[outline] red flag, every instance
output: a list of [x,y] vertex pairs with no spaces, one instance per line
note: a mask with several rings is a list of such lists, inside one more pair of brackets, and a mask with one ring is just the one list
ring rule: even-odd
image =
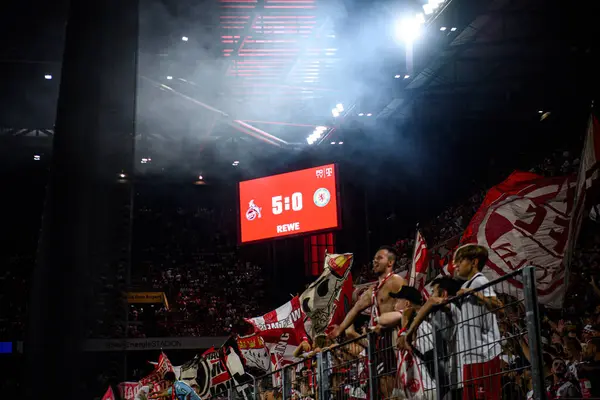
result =
[[173,367],[170,361],[167,356],[162,352],[159,357],[158,363],[155,367],[154,371],[142,379],[140,381],[140,385],[144,386],[148,385],[153,391],[162,390],[166,388],[165,383],[163,379],[165,373],[174,371]]
[[102,398],[102,400],[115,400],[115,397],[111,386],[110,385]]
[[[482,204],[467,228],[461,240],[462,244],[477,243],[489,249],[489,258],[484,271],[488,279],[492,280],[525,266],[535,266],[538,292],[540,302],[551,307],[561,307],[564,293],[565,266],[563,262],[570,230],[569,225],[573,209],[574,177],[544,178],[536,174],[525,172],[514,172],[505,181],[489,190]],[[522,289],[522,283],[515,279],[509,282],[517,289]],[[522,295],[522,290],[517,290],[510,293]]]
[[409,285],[416,288],[423,293],[426,298],[428,298],[430,294],[425,291],[425,286],[428,270],[427,249],[427,245],[420,231],[417,230],[416,238],[414,248],[412,264],[409,281]]

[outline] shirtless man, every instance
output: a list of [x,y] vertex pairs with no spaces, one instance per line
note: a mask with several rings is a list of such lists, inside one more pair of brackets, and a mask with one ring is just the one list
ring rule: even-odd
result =
[[[398,292],[405,283],[404,279],[393,272],[397,256],[395,249],[389,246],[382,246],[375,255],[373,262],[373,270],[378,277],[378,284],[365,292],[358,300],[340,325],[335,327],[330,334],[330,338],[336,338],[352,324],[354,320],[362,311],[371,306],[371,317],[369,326],[374,329],[377,325],[377,319],[381,314],[394,311],[396,300],[390,296],[391,292]],[[396,364],[396,353],[394,348],[392,331],[383,331],[377,345],[377,373],[380,379],[380,387],[384,398],[390,398],[394,387]]]

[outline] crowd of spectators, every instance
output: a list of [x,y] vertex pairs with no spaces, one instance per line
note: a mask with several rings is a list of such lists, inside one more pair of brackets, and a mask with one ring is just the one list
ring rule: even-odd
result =
[[[165,292],[169,304],[130,304],[128,337],[226,335],[242,323],[242,319],[265,311],[270,306],[266,288],[265,271],[259,266],[243,260],[236,248],[235,212],[226,208],[150,203],[138,207],[134,219],[134,253],[131,283],[131,291]],[[27,277],[33,266],[33,255],[13,257],[5,263],[16,267],[3,270],[0,278],[2,313],[0,323],[0,335],[7,337],[22,337],[26,315]],[[462,233],[483,199],[486,190],[478,190],[461,205],[450,207],[422,226],[424,235],[430,245],[442,242]],[[587,284],[598,269],[598,243],[589,245],[587,236],[581,235],[582,244],[573,261],[572,287]],[[557,151],[530,171],[546,176],[554,176],[577,172],[579,161],[568,152]],[[396,241],[400,257],[398,266],[406,268],[410,263],[414,241],[414,236]],[[356,266],[353,272],[356,284],[372,281],[370,264]],[[122,336],[122,325],[118,323],[103,334],[107,336]],[[569,293],[582,293],[578,290]]]
[[235,223],[230,217],[233,213],[216,211],[212,209],[199,207],[186,208],[181,206],[176,208],[146,207],[140,208],[134,220],[135,231],[141,235],[136,238],[137,255],[133,287],[138,291],[165,292],[168,304],[149,305],[131,304],[129,333],[131,337],[179,336],[221,336],[226,335],[243,324],[242,318],[252,316],[264,309],[267,296],[265,271],[259,266],[249,261],[244,261],[235,246]]

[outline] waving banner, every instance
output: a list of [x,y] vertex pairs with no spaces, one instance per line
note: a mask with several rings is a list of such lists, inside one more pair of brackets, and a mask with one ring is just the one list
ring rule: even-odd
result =
[[119,394],[121,399],[126,400],[134,400],[136,397],[142,386],[139,382],[123,382],[118,385]]
[[248,367],[256,368],[265,371],[270,371],[270,364],[269,353],[261,336],[257,334],[252,334],[252,335],[241,337],[237,337],[237,345]]
[[[329,326],[333,323],[340,323],[343,319],[351,307],[352,295],[352,281],[350,272],[353,262],[353,254],[349,253],[343,254],[326,254],[324,264],[324,270],[318,279],[310,285],[307,289],[300,297],[300,301],[303,313],[311,319],[311,332],[307,332],[313,339],[320,334],[324,334]],[[334,320],[337,315],[337,321]]]
[[197,356],[180,367],[180,374],[179,379],[191,386],[196,384],[199,389],[199,396],[205,399],[208,395],[215,396],[215,394],[224,393],[231,387],[231,377],[223,364],[218,350],[211,348],[205,352],[202,356]]
[[[545,178],[529,172],[514,172],[505,181],[489,190],[482,204],[467,228],[461,240],[462,244],[477,243],[489,248],[489,259],[484,274],[492,280],[525,266],[535,266],[539,301],[548,306],[557,308],[561,307],[564,293],[565,269],[564,257],[568,242],[570,222],[573,209],[575,177]],[[513,279],[511,284],[518,289],[522,289],[522,283]]]
[[275,310],[264,315],[246,320],[253,326],[255,330],[264,340],[266,346],[272,359],[272,364],[278,368],[280,368],[295,361],[293,354],[295,350],[306,334],[304,327],[304,316],[301,309],[299,297],[295,296],[291,300]]

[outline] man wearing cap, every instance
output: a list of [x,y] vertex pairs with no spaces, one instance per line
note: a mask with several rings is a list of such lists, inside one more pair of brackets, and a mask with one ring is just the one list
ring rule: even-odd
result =
[[[396,300],[394,308],[394,311],[382,314],[377,320],[378,327],[387,328],[398,326],[402,327],[400,335],[406,335],[405,331],[412,323],[415,317],[418,313],[423,303],[423,298],[420,292],[416,288],[409,286],[403,286],[398,291],[390,293],[390,297]],[[417,362],[421,378],[422,387],[426,399],[436,399],[436,392],[435,394],[436,387],[435,382],[432,378],[434,371],[433,360],[434,362],[434,350],[432,327],[428,321],[423,321],[418,327],[416,333],[416,343],[413,349],[413,353],[420,361]]]

